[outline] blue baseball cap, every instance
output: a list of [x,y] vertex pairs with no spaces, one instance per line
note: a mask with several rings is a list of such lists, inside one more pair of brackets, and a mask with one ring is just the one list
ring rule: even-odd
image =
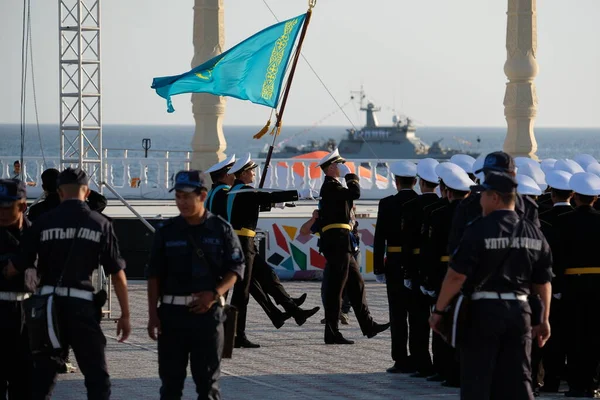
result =
[[175,179],[175,186],[168,191],[171,192],[174,190],[188,192],[192,192],[199,188],[207,188],[205,182],[204,175],[202,171],[196,170],[191,170],[187,171],[180,171],[176,174]]
[[481,172],[495,171],[502,172],[515,172],[515,165],[513,157],[507,153],[502,151],[498,151],[490,153],[486,156],[482,168],[475,171],[475,174],[479,174]]
[[501,193],[515,193],[518,184],[514,177],[507,173],[499,172],[495,171],[491,171],[485,175],[485,180],[482,184],[473,186],[470,187],[471,191],[477,192],[481,192],[491,190]]
[[0,207],[7,207],[11,205],[16,201],[22,199],[26,199],[26,184],[20,180],[12,179],[2,179],[0,182]]

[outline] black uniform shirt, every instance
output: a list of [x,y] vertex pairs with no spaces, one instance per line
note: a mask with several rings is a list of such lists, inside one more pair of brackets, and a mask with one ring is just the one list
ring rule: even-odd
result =
[[[4,269],[9,259],[14,259],[19,252],[19,247],[22,236],[24,233],[31,225],[27,218],[24,218],[23,225],[21,229],[16,228],[0,227],[0,271]],[[0,292],[27,292],[34,288],[27,289],[25,285],[23,273],[19,273],[17,276],[7,279],[0,273]]]
[[[257,226],[260,211],[266,211],[270,209],[271,201],[271,197],[269,193],[263,192],[257,192],[249,193],[227,194],[227,210],[228,220],[236,231],[243,228],[255,231]],[[237,179],[230,190],[247,189],[255,189],[251,186],[245,184]]]
[[[335,178],[326,175],[320,192],[321,199],[319,202],[319,221],[321,229],[326,228],[332,224],[347,224],[351,219],[351,211],[353,207],[353,201],[360,198],[360,186],[358,178],[355,174],[346,174],[347,189]],[[321,250],[326,251],[337,249],[341,251],[353,252],[353,247],[349,235],[349,231],[344,229],[329,229],[321,233]]]
[[[402,247],[400,229],[402,218],[403,204],[419,196],[413,189],[404,189],[399,191],[394,195],[389,196],[380,200],[379,204],[376,224],[375,229],[373,250],[374,252],[374,270],[377,275],[385,272],[385,267],[384,263],[387,247]],[[399,264],[396,268],[400,268]]]
[[218,183],[213,183],[211,190],[209,191],[206,199],[205,204],[206,209],[212,213],[225,219],[227,219],[227,194],[230,188],[230,186],[220,182],[216,182]]
[[[579,206],[573,211],[560,215],[557,219],[557,227],[559,234],[560,252],[560,256],[557,260],[559,271],[563,271],[568,268],[577,268],[600,267],[600,253],[599,249],[600,241],[600,213],[588,206]],[[600,276],[594,274],[587,276],[591,279]]]
[[76,288],[91,291],[95,291],[91,281],[92,272],[102,265],[106,274],[114,274],[125,268],[125,261],[121,258],[116,237],[111,222],[101,214],[90,210],[86,203],[78,200],[68,200],[63,202],[55,209],[41,216],[26,233],[22,245],[22,250],[14,265],[19,270],[34,267],[37,257],[37,268],[41,285],[57,286],[64,267],[65,271],[61,286]]
[[571,207],[569,203],[565,205],[556,205],[546,212],[540,213],[539,217],[541,222],[541,230],[549,244],[552,251],[554,263],[553,270],[555,276],[552,283],[552,289],[553,293],[561,293],[563,285],[563,272],[559,269],[561,264],[561,255],[562,247],[560,243],[560,230],[558,224],[559,216],[568,212],[573,211],[573,207]]
[[[172,218],[158,228],[155,234],[147,274],[149,278],[157,277],[159,281],[161,294],[178,295],[190,295],[197,292],[215,289],[218,280],[230,271],[236,273],[239,279],[243,278],[245,267],[243,253],[239,240],[233,231],[231,225],[221,218],[207,211],[207,217],[201,225],[189,225],[182,216]],[[190,234],[193,238],[195,243],[204,253],[204,260],[200,260],[196,253],[194,245],[190,239]]]
[[[464,199],[456,210],[453,221],[449,239],[449,251],[452,254],[458,245],[468,224],[477,218],[482,216],[482,211],[480,203],[481,193],[473,193]],[[539,228],[540,224],[538,217],[537,203],[528,197],[517,194],[516,199],[515,209],[519,217],[524,217],[534,224],[533,225]]]
[[538,197],[537,202],[540,214],[549,210],[553,208],[553,204],[550,192],[546,192],[544,193]]
[[[468,276],[464,287],[469,288],[477,287],[489,274],[490,277],[480,290],[484,291],[505,292],[513,292],[521,294],[529,294],[531,284],[542,284],[552,281],[552,255],[548,244],[540,230],[527,219],[520,219],[515,211],[499,210],[475,221],[468,226],[460,243],[450,260],[450,267],[457,272]],[[518,229],[513,239],[511,244],[511,238],[515,229]]]

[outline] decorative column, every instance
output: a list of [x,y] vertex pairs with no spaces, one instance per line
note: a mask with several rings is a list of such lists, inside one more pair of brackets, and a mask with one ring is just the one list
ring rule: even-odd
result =
[[536,0],[508,0],[507,36],[506,40],[507,60],[504,67],[504,71],[508,79],[504,100],[505,114],[508,129],[504,144],[504,151],[514,156],[523,156],[536,158],[537,144],[534,133],[534,121],[537,114],[537,107],[538,101],[535,88],[534,79],[538,73],[538,65],[536,60],[537,40],[537,23]]
[[[191,94],[192,108],[195,121],[195,132],[191,144],[193,152],[191,166],[195,169],[205,170],[216,162],[223,160],[225,156],[226,142],[222,128],[226,102],[224,97],[207,94]],[[194,56],[191,63],[193,68],[210,59],[222,53],[225,41],[224,20],[224,0],[195,0],[194,9],[194,23],[193,34]]]

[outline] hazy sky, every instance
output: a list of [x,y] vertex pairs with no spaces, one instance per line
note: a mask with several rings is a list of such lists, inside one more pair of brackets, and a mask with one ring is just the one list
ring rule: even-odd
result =
[[[349,99],[350,90],[356,90],[363,84],[369,97],[383,107],[379,122],[391,122],[392,108],[412,117],[424,126],[505,126],[502,104],[506,80],[503,70],[505,60],[506,0],[319,0],[305,41],[304,53],[341,105]],[[193,0],[102,0],[102,47],[104,124],[193,124],[189,95],[174,96],[175,114],[167,114],[165,102],[149,88],[153,77],[178,74],[189,70],[192,56]],[[540,73],[536,80],[539,108],[536,126],[600,127],[600,0],[539,0],[538,5],[538,58]],[[58,0],[32,0],[33,41],[36,83],[41,122],[48,123],[58,122]],[[21,20],[23,0],[0,0],[0,75],[4,79],[0,100],[0,123],[19,123]],[[311,125],[337,108],[305,63],[300,62],[283,123],[287,125]],[[276,21],[261,0],[225,0],[226,49]],[[228,99],[225,125],[262,125],[268,119],[269,109],[234,99]],[[306,12],[307,0],[267,0],[278,17],[284,19]],[[349,125],[339,112],[325,121],[325,125]],[[363,117],[350,105],[345,109],[355,123],[363,125]],[[28,114],[33,122],[33,107],[30,101]]]

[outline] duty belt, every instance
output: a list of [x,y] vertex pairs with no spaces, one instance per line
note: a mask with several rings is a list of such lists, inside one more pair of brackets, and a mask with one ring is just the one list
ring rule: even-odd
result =
[[246,228],[242,228],[238,230],[234,230],[235,233],[239,236],[251,237],[255,237],[256,236],[256,232]]
[[570,275],[591,274],[600,274],[600,267],[580,267],[576,268],[567,268],[564,272],[565,275]]
[[388,246],[386,250],[387,253],[401,253],[402,251],[402,246]]
[[41,295],[54,294],[60,297],[68,297],[77,298],[89,301],[93,301],[94,295],[92,292],[85,290],[67,287],[61,287],[47,286],[45,285],[40,288],[37,293]]
[[477,292],[472,294],[471,299],[474,300],[488,299],[493,300],[510,300],[527,301],[529,296],[522,294],[518,294],[510,292],[504,293],[493,292],[485,291]]
[[349,224],[339,223],[333,223],[335,224],[331,224],[327,225],[320,230],[323,232],[325,232],[331,229],[343,229],[352,230],[351,226]]
[[18,302],[23,301],[29,298],[31,295],[30,293],[18,292],[0,292],[0,301],[9,301]]
[[441,256],[440,258],[440,262],[449,262],[450,258],[449,256]]

